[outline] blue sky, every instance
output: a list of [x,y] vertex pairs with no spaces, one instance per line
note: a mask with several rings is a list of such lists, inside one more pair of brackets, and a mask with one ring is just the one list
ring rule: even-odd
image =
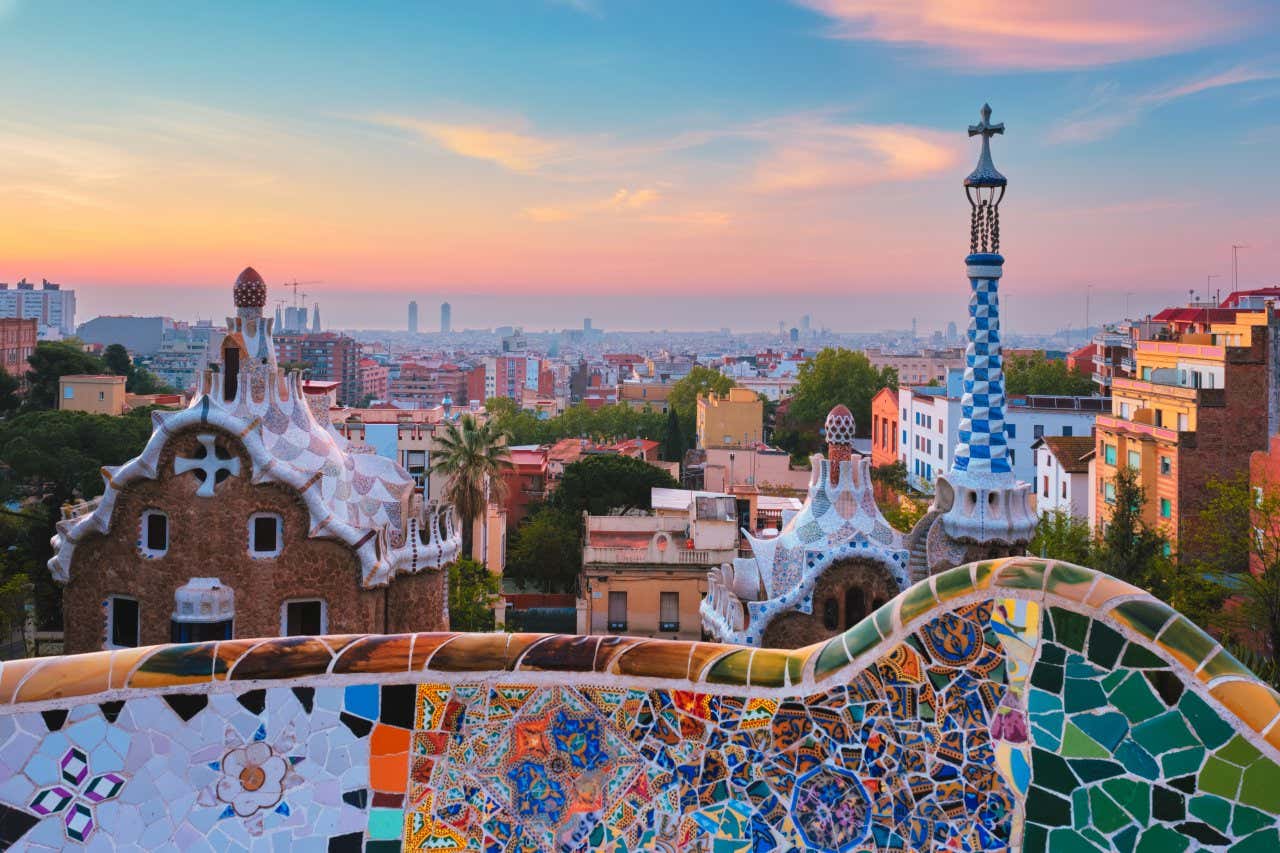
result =
[[[1230,243],[1243,241],[1241,285],[1274,284],[1280,258],[1277,147],[1280,142],[1280,8],[1271,3],[1152,0],[1131,3],[850,0],[695,2],[163,3],[89,3],[0,1],[0,182],[11,200],[0,231],[1,279],[45,276],[79,288],[83,317],[108,311],[225,312],[225,290],[240,267],[252,262],[272,281],[313,278],[327,314],[360,325],[399,325],[406,300],[451,299],[459,324],[572,325],[589,313],[603,326],[771,327],[783,299],[798,295],[837,329],[899,325],[905,311],[939,326],[961,311],[967,213],[959,184],[977,153],[963,132],[985,100],[1010,130],[995,142],[996,162],[1011,180],[1004,225],[1010,311],[1017,326],[1048,327],[1081,310],[1083,286],[1094,283],[1096,306],[1156,308],[1230,269]],[[696,299],[690,321],[670,319],[671,296]],[[151,308],[176,284],[191,294],[183,306]]]

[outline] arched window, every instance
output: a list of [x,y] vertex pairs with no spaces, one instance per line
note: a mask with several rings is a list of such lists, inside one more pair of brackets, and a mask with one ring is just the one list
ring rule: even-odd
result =
[[229,345],[224,348],[223,355],[223,395],[226,402],[234,401],[238,390],[238,378],[240,367],[240,352],[238,347],[234,345]]
[[834,631],[839,629],[839,606],[836,598],[828,598],[824,601],[823,608],[823,623],[825,628]]

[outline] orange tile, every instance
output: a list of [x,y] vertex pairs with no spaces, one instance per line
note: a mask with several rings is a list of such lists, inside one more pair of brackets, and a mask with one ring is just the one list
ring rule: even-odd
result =
[[27,675],[35,669],[43,665],[52,663],[56,659],[42,658],[30,658],[32,659],[4,661],[0,666],[0,702],[7,703],[12,702],[18,686]]
[[405,752],[389,756],[371,756],[369,760],[370,786],[376,791],[392,793],[404,793],[407,785],[409,762],[409,753]]
[[330,669],[334,673],[368,673],[405,672],[409,670],[411,648],[413,644],[413,635],[408,634],[385,636],[371,636],[363,637],[343,649]]
[[410,744],[411,734],[409,730],[395,726],[380,724],[375,724],[370,737],[370,755],[388,755],[403,752],[408,752]]
[[1238,680],[1221,683],[1211,688],[1210,693],[1244,722],[1256,731],[1262,731],[1280,712],[1280,703],[1275,692],[1258,682]]
[[456,635],[449,632],[431,632],[414,634],[414,639],[410,664],[410,671],[418,671],[424,669],[432,655],[437,649]]
[[111,652],[99,652],[47,660],[45,665],[35,670],[22,684],[15,699],[22,702],[47,700],[73,696],[83,696],[109,689]]
[[1098,580],[1091,591],[1087,596],[1084,603],[1089,606],[1096,608],[1102,608],[1117,597],[1142,593],[1140,589],[1122,581],[1104,574]]
[[[453,639],[438,648],[428,662],[429,669],[440,671],[500,671],[508,668],[507,649],[507,636],[503,634],[454,634]],[[418,654],[415,647],[415,659]]]
[[115,689],[122,688],[128,685],[135,670],[141,662],[156,652],[158,647],[151,646],[147,647],[121,649],[111,652],[111,665],[110,688]]

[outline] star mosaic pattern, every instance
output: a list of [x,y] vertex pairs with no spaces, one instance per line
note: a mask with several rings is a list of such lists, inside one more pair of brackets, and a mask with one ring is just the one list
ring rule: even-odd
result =
[[1112,851],[1265,851],[1280,846],[1280,697],[1175,611],[1128,585],[1079,566],[1022,558],[965,565],[915,585],[842,636],[796,651],[610,637],[426,634],[222,642],[123,650],[97,655],[4,662],[0,667],[0,848],[409,850],[462,851],[721,851],[732,853],[940,850]]

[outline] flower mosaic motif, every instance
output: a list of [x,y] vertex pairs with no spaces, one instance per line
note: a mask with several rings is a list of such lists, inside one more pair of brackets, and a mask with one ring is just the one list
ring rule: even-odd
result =
[[228,728],[224,741],[228,748],[220,761],[210,762],[209,766],[220,774],[212,789],[212,796],[208,790],[201,793],[201,805],[223,805],[219,819],[235,817],[245,819],[251,835],[262,833],[264,813],[269,812],[287,816],[292,812],[284,797],[286,790],[300,782],[293,768],[304,757],[287,755],[297,743],[291,729],[285,731],[273,746],[266,743],[265,724],[261,724],[248,744],[241,743],[233,730]]
[[854,848],[867,834],[869,806],[866,793],[858,779],[851,774],[834,767],[824,765],[813,770],[797,783],[792,804],[792,812],[798,828],[807,843],[815,848],[843,853]]
[[127,779],[114,771],[92,777],[87,754],[79,748],[71,747],[58,763],[63,784],[57,784],[39,791],[30,804],[29,809],[41,818],[62,814],[64,832],[68,839],[83,843],[91,836],[97,826],[94,806],[118,796]]

